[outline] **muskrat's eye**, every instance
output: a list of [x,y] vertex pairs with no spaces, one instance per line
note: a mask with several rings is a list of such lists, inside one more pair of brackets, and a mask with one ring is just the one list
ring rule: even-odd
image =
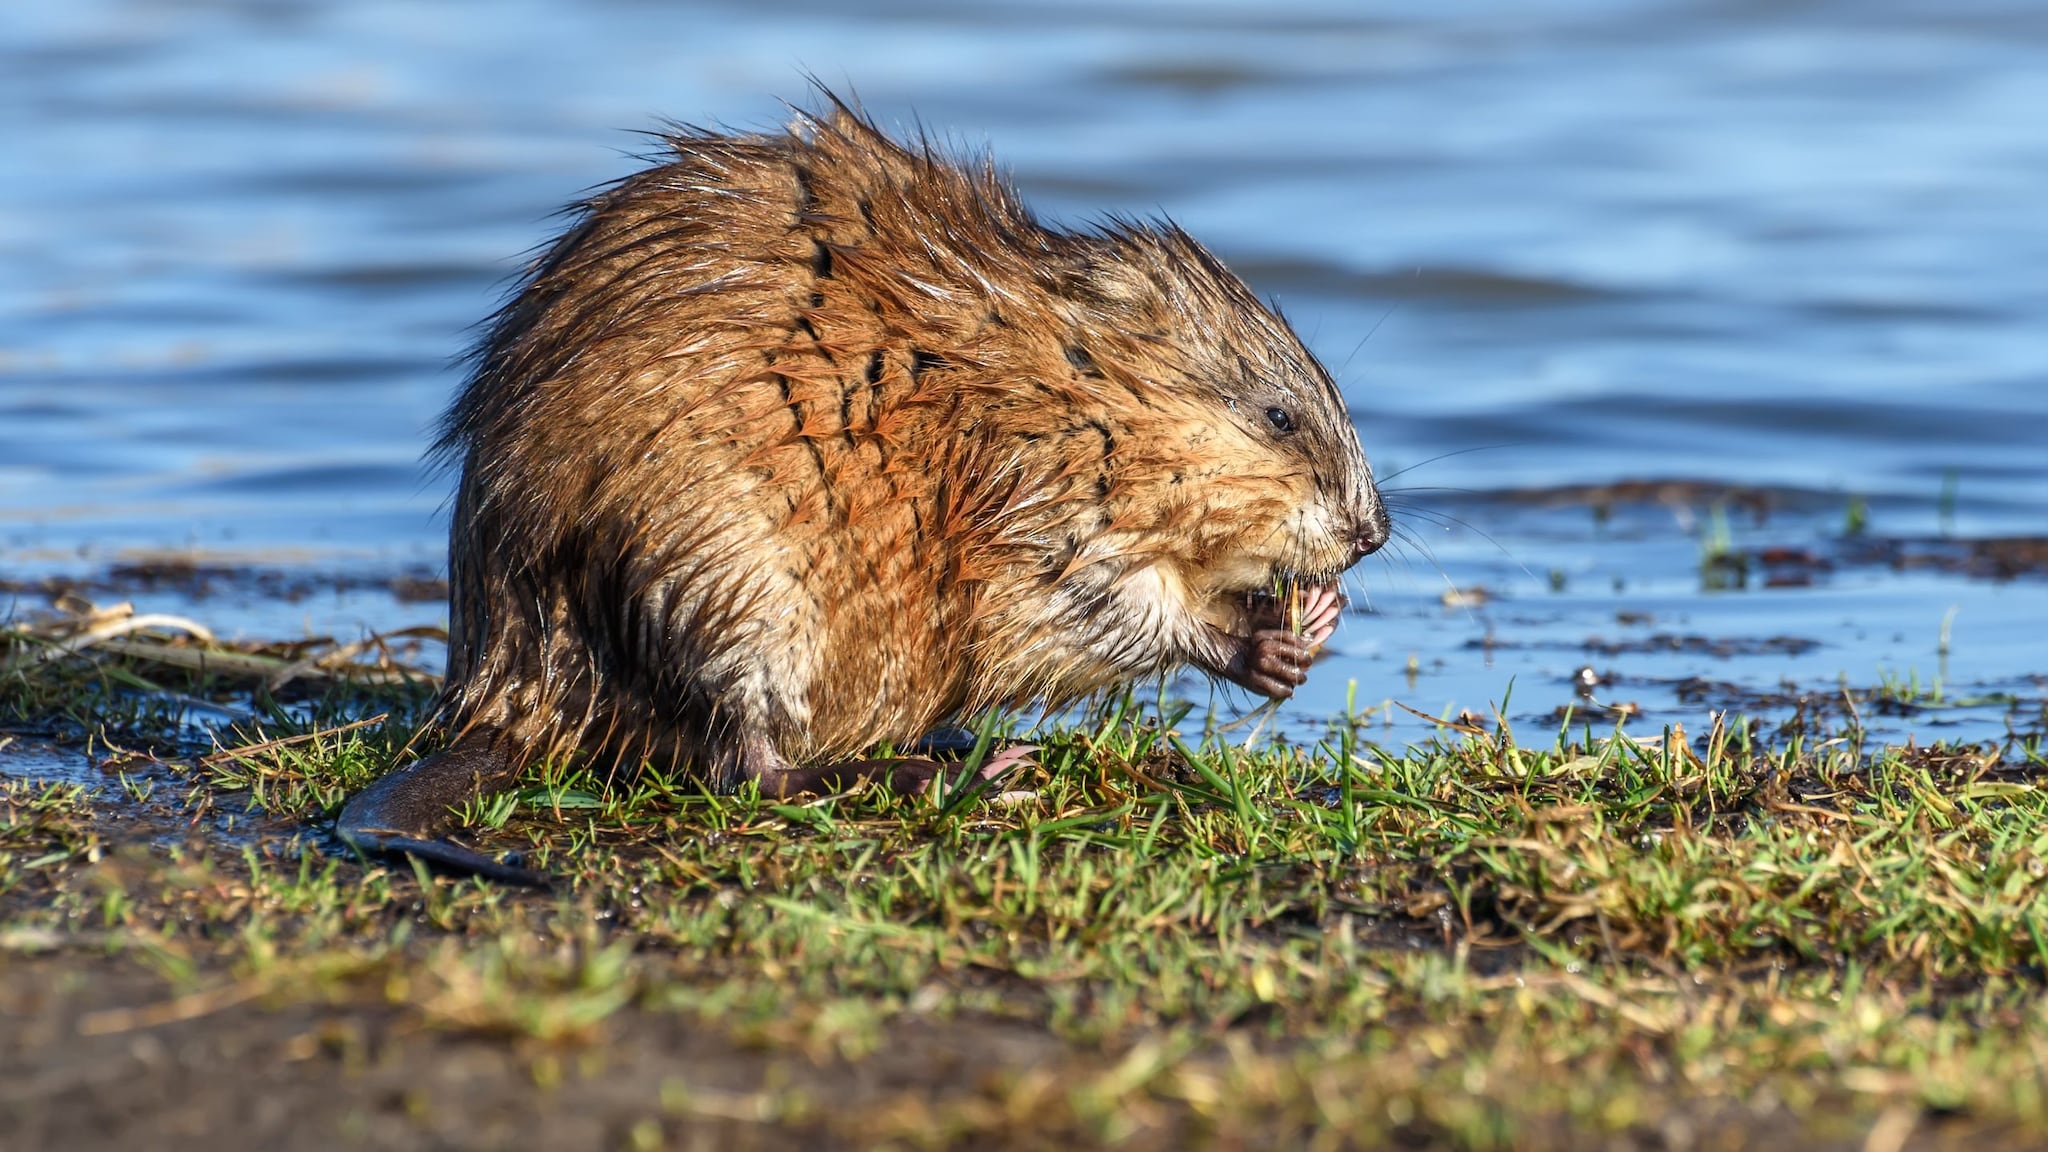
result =
[[1266,416],[1273,427],[1280,432],[1292,432],[1295,426],[1291,414],[1283,408],[1277,407],[1269,407],[1266,411]]

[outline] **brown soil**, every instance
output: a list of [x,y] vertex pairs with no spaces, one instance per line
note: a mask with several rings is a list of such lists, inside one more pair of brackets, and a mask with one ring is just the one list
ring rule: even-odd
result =
[[[348,996],[338,1001],[223,1004],[213,1012],[203,996],[178,997],[163,979],[133,963],[83,954],[0,960],[0,1014],[12,1023],[0,1035],[0,1146],[18,1152],[42,1149],[388,1148],[606,1147],[757,1148],[858,1146],[861,1122],[973,1098],[992,1081],[1046,1064],[1100,1063],[1032,1028],[991,1021],[910,1021],[892,1026],[889,1047],[856,1062],[753,1048],[680,1015],[636,1011],[623,1014],[592,1044],[568,1047],[417,1028],[398,1011]],[[763,1086],[802,1086],[810,1115],[787,1118],[760,1115]],[[149,1018],[181,1009],[193,1018],[153,1024]],[[1014,1146],[1030,1146],[1028,1125]]]
[[[881,1048],[859,1059],[776,1050],[680,1015],[634,1009],[618,1014],[586,1044],[571,1046],[424,1028],[362,991],[313,999],[179,996],[163,978],[133,962],[80,953],[0,955],[0,1148],[21,1152],[49,1149],[377,1149],[606,1148],[746,1149],[903,1147],[1034,1148],[1094,1146],[1100,1137],[1014,1111],[1019,1082],[1084,1084],[1109,1072],[1114,1056],[1063,1042],[1030,1025],[987,1019],[900,1018],[887,1027]],[[1990,1149],[2027,1147],[2006,1132],[1963,1121],[1919,1118],[1897,1143],[1854,1123],[1829,1131],[1768,1105],[1746,1109],[1705,1101],[1652,1130],[1639,1127],[1589,1144],[1567,1127],[1524,1132],[1517,1147],[1531,1149]],[[1153,1124],[1114,1143],[1136,1149],[1292,1147],[1306,1135],[1285,1121],[1227,1133],[1213,1132],[1185,1107],[1153,1109]],[[1398,1131],[1397,1148],[1449,1148],[1439,1133]]]

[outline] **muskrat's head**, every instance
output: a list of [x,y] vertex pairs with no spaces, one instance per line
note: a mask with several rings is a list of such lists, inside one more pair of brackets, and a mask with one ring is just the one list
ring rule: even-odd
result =
[[1197,242],[1177,228],[1118,224],[1091,238],[1100,244],[1069,289],[1086,304],[1078,323],[1084,345],[1068,354],[1107,386],[1121,387],[1135,402],[1131,424],[1141,443],[1119,448],[1121,481],[1132,497],[1130,515],[1157,514],[1154,526],[1198,611],[1225,628],[1252,599],[1291,587],[1333,585],[1345,570],[1386,543],[1391,527],[1360,442],[1335,383],[1283,320]]

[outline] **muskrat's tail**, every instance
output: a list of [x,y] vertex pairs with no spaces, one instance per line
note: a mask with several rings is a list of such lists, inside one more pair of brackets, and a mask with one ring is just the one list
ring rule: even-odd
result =
[[348,800],[337,819],[334,830],[343,841],[364,854],[406,855],[436,867],[509,884],[544,887],[551,883],[547,875],[496,859],[441,837],[456,805],[507,790],[517,775],[513,759],[504,747],[484,733],[473,731],[446,748],[386,774]]

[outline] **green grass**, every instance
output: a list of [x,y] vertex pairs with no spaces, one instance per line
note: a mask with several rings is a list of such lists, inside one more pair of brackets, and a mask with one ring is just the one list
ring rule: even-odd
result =
[[[475,806],[471,835],[564,878],[553,893],[521,893],[347,858],[316,830],[347,794],[401,756],[422,693],[338,682],[296,719],[263,699],[241,698],[264,722],[223,753],[190,748],[132,683],[150,668],[53,660],[0,683],[0,714],[121,747],[151,739],[161,759],[101,788],[0,779],[0,947],[132,952],[196,992],[376,1005],[432,1028],[538,1045],[537,1076],[632,1016],[683,1016],[742,1044],[855,1063],[891,1046],[913,1022],[998,1023],[1051,1035],[1076,1059],[999,1075],[946,1099],[827,1109],[800,1080],[739,1099],[677,1086],[666,1109],[819,1125],[855,1143],[970,1144],[1024,1131],[1056,1139],[1370,1144],[1380,1137],[1462,1149],[1743,1127],[1856,1143],[1874,1126],[1938,1117],[2030,1143],[2048,1139],[2048,767],[2037,739],[1994,747],[1868,748],[1854,735],[1763,746],[1744,723],[1634,737],[1567,728],[1527,743],[1498,726],[1407,751],[1377,747],[1345,716],[1312,745],[1240,747],[1183,712],[1122,700],[1085,723],[1034,734],[1038,760],[990,793],[945,803],[868,791],[791,803],[717,795],[655,772],[611,783],[573,765],[537,765],[515,796]],[[181,679],[184,696],[239,689]]]

